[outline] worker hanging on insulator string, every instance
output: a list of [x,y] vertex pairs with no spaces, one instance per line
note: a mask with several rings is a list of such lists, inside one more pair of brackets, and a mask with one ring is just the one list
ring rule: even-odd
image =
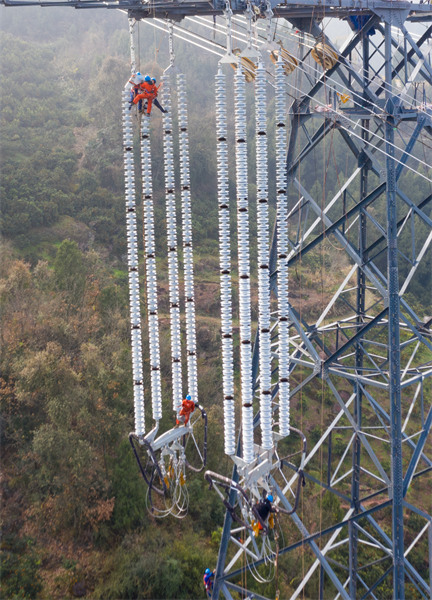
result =
[[211,598],[213,587],[215,571],[214,570],[212,571],[208,568],[206,568],[203,578],[203,583],[205,588],[206,594],[208,598]]
[[[261,500],[255,504],[254,508],[255,512],[259,515],[261,522],[266,523],[269,519],[269,527],[272,529],[274,525],[273,513],[277,513],[277,508],[272,506],[273,501],[274,499],[272,494],[268,494],[267,497]],[[254,532],[255,538],[264,529],[260,521],[253,521],[252,526]]]
[[[163,113],[167,112],[160,104],[157,99],[158,90],[160,86],[156,86],[156,79],[151,77],[147,75],[144,79],[143,83],[140,84],[139,94],[134,97],[133,102],[134,104],[138,104],[144,100],[147,104],[147,116],[150,116],[153,102]],[[143,112],[143,109],[139,108],[139,112]]]
[[[140,87],[142,83],[144,83],[145,78],[140,72],[136,72],[138,73],[133,74],[129,81],[132,86],[130,93],[130,102],[129,111],[132,107],[134,98],[140,93]],[[142,108],[142,99],[138,107],[140,111]]]
[[178,414],[176,421],[176,426],[174,427],[178,427],[181,425],[187,425],[189,421],[191,415],[195,409],[196,405],[189,394],[188,394],[182,402],[182,406],[180,411]]

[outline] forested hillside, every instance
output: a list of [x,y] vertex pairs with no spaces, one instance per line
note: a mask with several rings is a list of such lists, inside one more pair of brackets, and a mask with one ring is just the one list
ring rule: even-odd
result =
[[[202,478],[191,479],[189,489],[193,499],[189,516],[182,522],[154,521],[145,508],[145,491],[126,436],[133,428],[133,413],[129,336],[120,97],[129,72],[127,19],[121,14],[73,14],[69,11],[2,11],[1,63],[2,115],[2,252],[0,290],[2,310],[1,353],[2,462],[3,474],[2,598],[64,598],[84,595],[102,598],[199,598],[202,594],[202,571],[216,562],[217,540],[212,546],[211,537],[223,520],[223,507],[213,495],[205,493]],[[216,321],[197,328],[204,365],[203,393],[218,389]],[[216,221],[207,219],[210,206],[197,215],[196,239],[209,240],[203,258],[217,274],[217,262],[204,258],[216,237]],[[212,400],[207,404],[212,425],[212,448],[219,453],[220,415],[211,409]],[[191,144],[204,175],[211,158],[198,144]],[[156,62],[154,49],[142,69],[160,76],[163,65]],[[160,144],[154,144],[155,177],[163,177]],[[199,97],[200,119],[211,109],[203,88]],[[169,347],[164,346],[162,359],[168,395]],[[199,189],[198,202],[205,203],[213,173]],[[216,306],[217,293],[213,283],[201,293]],[[163,226],[161,205],[157,227]],[[197,77],[205,66],[196,64]]]
[[[216,564],[224,508],[218,496],[208,490],[200,473],[189,478],[190,510],[185,520],[153,519],[145,508],[145,489],[126,436],[133,428],[133,402],[129,330],[121,111],[121,92],[130,73],[127,18],[119,12],[1,8],[1,206],[2,254],[0,265],[1,338],[0,377],[2,476],[2,598],[19,599],[29,598],[160,599],[203,598],[202,573]],[[197,295],[197,328],[200,398],[209,415],[209,468],[228,475],[232,464],[223,456],[221,372],[218,299],[217,221],[213,77],[217,60],[178,44],[177,61],[188,77],[190,104],[189,118]],[[332,292],[332,273],[347,271],[346,256],[329,243],[325,256],[308,258],[297,267],[290,283],[293,302],[301,305],[303,314],[313,314]],[[174,423],[169,412],[171,390],[166,265],[161,258],[160,306],[165,427]],[[167,63],[167,40],[143,25],[141,32],[141,71],[160,77]],[[318,421],[316,403],[326,402],[329,419],[334,409],[317,384],[314,396],[294,399],[293,418],[314,441],[325,421]],[[341,182],[348,164],[344,148],[335,142],[331,158],[341,165],[339,176],[325,179],[326,161],[321,159],[304,168],[304,178],[317,176],[317,196],[329,197]],[[281,558],[278,584],[281,599],[287,597],[312,560],[300,549],[295,558]],[[162,140],[154,135],[152,148],[156,195],[156,233],[164,228]],[[311,523],[331,521],[340,511],[326,495],[311,487],[305,500],[311,511]],[[432,277],[430,253],[410,291],[424,313],[432,309],[432,299],[425,296]],[[414,200],[422,199],[424,190],[416,190],[409,173],[404,182]],[[160,130],[160,112],[153,111],[152,130]],[[262,594],[275,594],[275,583],[259,587]],[[312,577],[309,594],[313,599],[316,582]],[[424,556],[412,561],[422,569]],[[149,395],[148,367],[144,392]],[[256,261],[255,242],[251,250]]]

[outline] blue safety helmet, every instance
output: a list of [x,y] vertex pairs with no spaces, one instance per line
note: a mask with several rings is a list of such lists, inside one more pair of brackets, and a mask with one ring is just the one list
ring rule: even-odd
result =
[[137,76],[141,76],[141,73],[139,72],[136,73]]
[[156,83],[156,78],[152,78],[152,82],[155,83]]
[[149,77],[148,74],[145,78],[145,82],[146,82],[150,83],[151,81],[150,75]]
[[208,575],[212,573],[211,572],[209,568],[206,568],[205,573],[206,574]]
[[268,494],[267,497],[267,499],[271,502],[273,502],[273,496],[272,494]]
[[190,394],[186,395],[186,400],[191,400],[192,399],[190,395],[188,395]]

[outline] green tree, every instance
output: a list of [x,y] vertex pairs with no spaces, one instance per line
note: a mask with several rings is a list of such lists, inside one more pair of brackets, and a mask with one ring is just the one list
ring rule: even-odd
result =
[[64,240],[60,245],[57,252],[54,263],[55,280],[59,289],[66,292],[71,302],[75,304],[81,301],[84,292],[86,280],[86,275],[84,262],[82,254],[76,243],[70,240]]

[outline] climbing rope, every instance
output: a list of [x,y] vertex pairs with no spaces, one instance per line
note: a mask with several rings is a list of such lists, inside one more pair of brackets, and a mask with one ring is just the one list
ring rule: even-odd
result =
[[219,218],[219,253],[220,275],[221,303],[222,366],[223,376],[224,416],[224,447],[226,455],[234,455],[236,449],[235,430],[234,395],[234,371],[232,325],[232,295],[231,262],[229,189],[229,177],[227,135],[226,88],[226,79],[220,66],[215,78],[216,94],[216,118],[217,152],[218,194]]

